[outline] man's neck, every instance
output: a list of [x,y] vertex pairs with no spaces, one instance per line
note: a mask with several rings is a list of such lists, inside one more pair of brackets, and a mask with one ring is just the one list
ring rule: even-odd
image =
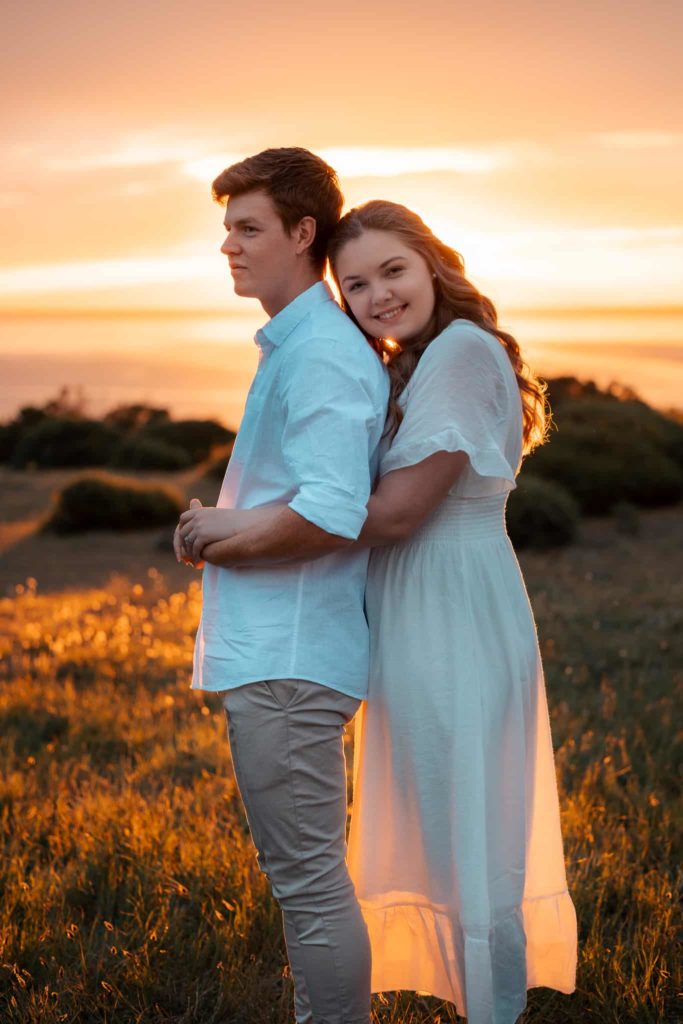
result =
[[271,319],[275,316],[301,294],[317,283],[323,280],[322,274],[311,268],[291,278],[286,287],[276,296],[271,296],[261,299],[261,303],[264,310]]

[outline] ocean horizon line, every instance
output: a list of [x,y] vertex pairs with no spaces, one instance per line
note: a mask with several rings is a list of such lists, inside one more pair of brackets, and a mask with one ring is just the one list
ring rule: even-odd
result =
[[[33,319],[113,319],[216,318],[243,319],[251,317],[260,310],[237,310],[233,308],[184,307],[178,308],[103,307],[99,308],[52,308],[34,309],[19,307],[0,309],[0,318]],[[505,315],[528,316],[564,316],[587,317],[641,316],[651,315],[660,317],[683,316],[683,305],[588,305],[574,306],[565,305],[504,306]]]

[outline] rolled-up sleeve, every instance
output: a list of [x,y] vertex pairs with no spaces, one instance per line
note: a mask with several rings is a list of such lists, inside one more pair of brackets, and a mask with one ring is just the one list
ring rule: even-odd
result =
[[288,505],[298,514],[329,533],[351,539],[357,539],[365,520],[372,483],[369,469],[371,437],[379,416],[383,419],[384,411],[375,380],[370,372],[365,377],[357,362],[344,361],[344,346],[336,340],[315,338],[290,353],[281,381],[285,420],[281,449],[298,489]]

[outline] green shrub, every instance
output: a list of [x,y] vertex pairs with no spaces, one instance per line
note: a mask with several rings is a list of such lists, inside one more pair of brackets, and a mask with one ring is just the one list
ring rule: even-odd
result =
[[13,423],[0,424],[0,463],[5,463],[11,460],[18,438],[18,433]]
[[115,452],[111,463],[114,467],[142,470],[156,470],[175,471],[187,468],[192,463],[189,454],[183,449],[174,448],[162,441],[158,441],[151,438],[133,436],[124,440]]
[[101,466],[107,464],[120,440],[119,432],[97,420],[79,420],[48,417],[39,422],[20,437],[12,455],[12,466],[22,469],[31,464],[41,467],[60,467]]
[[165,422],[169,421],[170,417],[167,409],[163,408],[150,406],[140,403],[120,405],[109,411],[104,417],[104,422],[125,433],[130,433],[148,426],[153,423]]
[[608,396],[564,401],[559,403],[556,409],[556,420],[561,429],[576,426],[586,427],[611,439],[626,436],[630,439],[645,441],[672,460],[683,469],[683,424],[636,399],[618,401]]
[[571,375],[547,379],[547,397],[552,408],[557,409],[563,402],[587,398],[598,398],[614,401],[618,400],[614,394],[600,389],[593,380],[581,381]]
[[561,484],[577,500],[582,511],[589,514],[605,515],[619,502],[626,501],[638,506],[654,507],[677,503],[683,495],[683,475],[675,462],[648,439],[629,429],[627,424],[619,420],[613,425],[596,418],[591,424],[562,421],[546,445],[535,451],[526,462],[524,471]]
[[152,440],[163,443],[173,448],[185,450],[193,464],[200,462],[209,457],[213,448],[220,445],[225,445],[234,440],[235,434],[214,420],[179,420],[181,421],[152,422],[133,435],[139,439]]
[[552,407],[556,408],[565,401],[571,401],[581,399],[598,399],[615,403],[621,403],[631,401],[643,404],[638,394],[629,386],[614,381],[605,388],[600,388],[593,380],[582,381],[572,376],[550,378],[546,381],[547,385],[547,396]]
[[518,479],[517,487],[510,495],[507,506],[507,529],[513,544],[517,548],[529,547],[544,549],[566,545],[575,540],[579,525],[579,507],[570,494],[558,484],[528,474]]
[[184,507],[181,497],[178,493],[166,488],[147,487],[104,474],[82,477],[65,486],[58,495],[54,509],[46,528],[58,533],[65,533],[92,530],[130,531],[154,527],[176,521]]
[[12,460],[19,441],[34,427],[47,418],[45,412],[39,408],[30,406],[22,408],[13,420],[4,424],[0,425],[0,463],[6,463]]

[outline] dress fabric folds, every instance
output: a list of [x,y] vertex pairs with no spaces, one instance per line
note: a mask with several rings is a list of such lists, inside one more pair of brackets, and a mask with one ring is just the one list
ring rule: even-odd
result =
[[505,529],[504,510],[520,461],[522,431],[519,392],[509,359],[499,340],[467,321],[457,320],[429,345],[401,398],[405,418],[382,458],[381,474],[419,462],[437,450],[465,451],[469,464],[431,518],[407,541],[372,552],[366,596],[371,642],[370,694],[356,722],[353,810],[348,861],[372,942],[372,991],[417,990],[451,1001],[470,1024],[513,1024],[525,1007],[527,988],[544,985],[569,993],[575,988],[576,918],[566,883],[555,772],[546,697],[534,621],[519,567]]

